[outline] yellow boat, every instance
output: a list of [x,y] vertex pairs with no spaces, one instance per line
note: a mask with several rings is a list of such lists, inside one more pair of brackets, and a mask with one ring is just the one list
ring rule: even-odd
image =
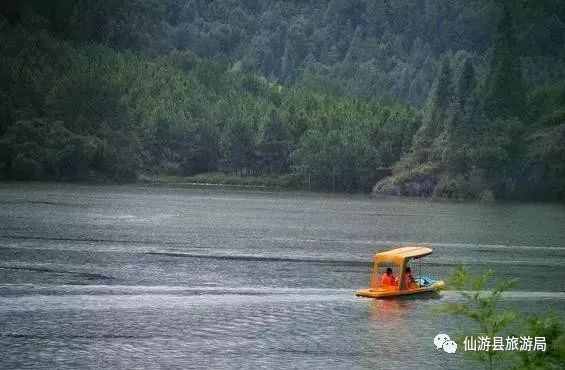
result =
[[[371,298],[389,298],[399,296],[433,292],[438,291],[444,288],[445,284],[442,280],[435,280],[429,277],[420,276],[415,278],[410,282],[410,286],[406,286],[405,278],[406,270],[410,261],[414,259],[419,259],[432,253],[432,249],[426,246],[418,245],[411,245],[393,249],[375,254],[373,258],[373,266],[369,288],[357,290],[355,296]],[[399,277],[397,280],[394,273]]]

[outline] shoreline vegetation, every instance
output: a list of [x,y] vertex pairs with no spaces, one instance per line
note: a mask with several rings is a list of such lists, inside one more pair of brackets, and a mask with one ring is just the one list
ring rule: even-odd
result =
[[150,176],[143,176],[136,183],[142,183],[156,185],[205,186],[216,187],[255,189],[268,190],[308,190],[301,188],[292,175],[270,176],[240,176],[232,175],[216,172],[212,173],[204,173],[192,176],[178,176],[172,175]]
[[0,12],[0,179],[17,180],[131,182],[168,174],[184,180],[164,176],[164,181],[230,184],[236,186],[266,186],[349,193],[360,192],[403,196],[487,200],[565,201],[565,31],[565,7],[561,1],[490,2],[456,0],[444,6],[422,6],[423,2],[405,0],[396,2],[318,0],[310,2],[256,1],[140,1],[10,0]]
[[462,202],[497,203],[502,202],[537,203],[563,205],[563,202],[553,202],[546,200],[528,200],[496,199],[488,197],[480,198],[462,198],[433,196],[420,196],[392,193],[359,191],[355,192],[332,192],[331,190],[309,189],[304,185],[291,176],[241,176],[215,172],[213,173],[204,173],[193,176],[159,175],[141,175],[136,180],[124,181],[117,181],[98,177],[89,179],[61,180],[28,180],[0,179],[0,186],[8,186],[12,184],[23,184],[36,185],[49,184],[64,185],[99,186],[134,186],[164,187],[194,189],[243,190],[274,192],[296,192],[304,194],[324,194],[334,196],[364,196],[374,199],[400,199],[430,201],[435,202]]
[[[519,336],[542,337],[546,344],[544,351],[500,351],[490,346],[483,351],[464,350],[464,357],[474,362],[475,367],[483,367],[488,370],[502,369],[525,370],[529,369],[550,370],[562,368],[565,358],[565,328],[562,323],[562,317],[556,313],[548,312],[529,314],[504,307],[504,296],[505,292],[511,292],[517,281],[513,279],[497,279],[492,269],[480,275],[473,275],[463,266],[458,266],[448,281],[448,286],[459,293],[463,299],[459,302],[450,302],[442,304],[434,313],[441,315],[449,315],[458,319],[458,326],[457,341],[460,345],[464,344],[469,332],[492,339],[498,337]],[[458,350],[461,353],[466,346]]]

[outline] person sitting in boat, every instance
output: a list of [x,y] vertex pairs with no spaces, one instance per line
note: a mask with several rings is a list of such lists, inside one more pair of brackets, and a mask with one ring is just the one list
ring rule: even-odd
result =
[[412,274],[411,269],[410,267],[406,267],[403,279],[403,283],[402,285],[403,289],[413,289],[418,288],[418,285]]
[[393,274],[392,268],[388,267],[383,275],[381,279],[381,286],[384,288],[391,289],[396,287],[397,285],[397,281],[394,275]]

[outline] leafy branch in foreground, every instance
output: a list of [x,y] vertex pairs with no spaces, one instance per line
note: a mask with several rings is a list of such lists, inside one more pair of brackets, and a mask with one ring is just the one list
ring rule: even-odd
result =
[[493,272],[489,271],[481,275],[472,275],[461,265],[450,278],[448,282],[449,286],[460,294],[462,301],[446,303],[440,309],[441,313],[465,319],[475,324],[478,331],[472,334],[491,338],[508,334],[518,334],[513,336],[544,337],[547,344],[547,351],[494,351],[492,347],[482,351],[464,352],[471,355],[488,369],[508,368],[518,370],[548,369],[546,370],[562,369],[565,362],[565,331],[558,317],[553,314],[545,314],[533,316],[520,315],[515,311],[501,307],[504,294],[515,285],[515,279],[495,281]]
[[[511,280],[503,281],[496,284],[492,289],[488,290],[489,282],[494,278],[494,273],[490,271],[478,276],[471,275],[464,267],[460,266],[455,272],[448,282],[450,287],[460,292],[463,302],[447,303],[442,307],[441,312],[460,317],[466,318],[478,326],[479,332],[474,334],[485,336],[491,338],[500,335],[503,330],[517,318],[516,313],[510,310],[500,308],[499,306],[503,293],[512,288],[516,281]],[[494,369],[495,364],[504,352],[499,352],[493,351],[491,347],[488,351],[468,352],[477,356],[479,361],[485,364],[487,369]]]
[[544,317],[540,316],[527,318],[526,322],[527,332],[529,336],[536,337],[545,337],[548,344],[546,352],[518,352],[519,363],[513,368],[517,370],[524,370],[545,369],[550,370],[563,369],[565,366],[565,331],[558,316],[551,314]]

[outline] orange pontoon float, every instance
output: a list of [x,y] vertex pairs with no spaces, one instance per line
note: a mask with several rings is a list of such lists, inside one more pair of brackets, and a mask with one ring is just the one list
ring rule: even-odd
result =
[[[356,290],[356,296],[371,298],[388,298],[398,296],[432,292],[437,291],[445,287],[445,283],[441,280],[437,280],[427,277],[419,276],[414,278],[414,282],[409,286],[405,286],[405,278],[406,268],[410,260],[415,259],[419,259],[432,253],[432,249],[428,247],[420,245],[411,245],[397,248],[375,254],[373,258],[373,268],[370,281],[370,287],[365,289]],[[383,277],[386,273],[386,269],[392,269],[394,278]]]

